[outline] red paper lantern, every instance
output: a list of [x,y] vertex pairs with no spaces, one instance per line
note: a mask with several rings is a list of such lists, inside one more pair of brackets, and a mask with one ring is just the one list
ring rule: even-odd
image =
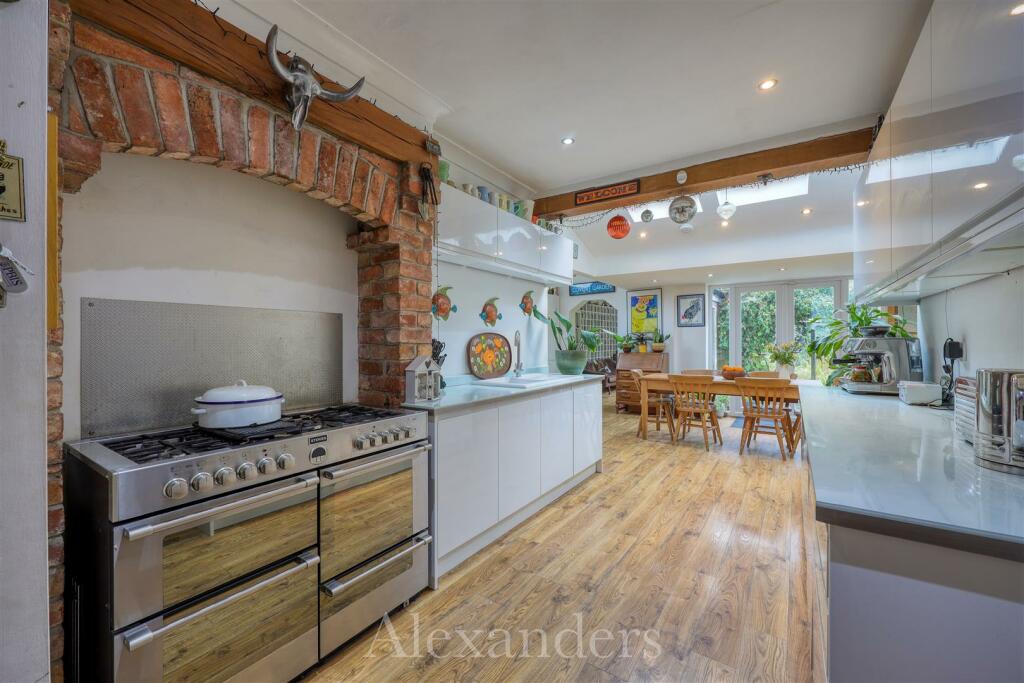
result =
[[623,239],[630,233],[630,225],[628,220],[622,215],[617,215],[610,219],[607,225],[607,231],[610,237],[614,239]]

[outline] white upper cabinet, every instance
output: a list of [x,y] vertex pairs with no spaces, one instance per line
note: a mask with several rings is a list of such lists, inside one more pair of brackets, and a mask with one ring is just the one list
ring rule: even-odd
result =
[[523,219],[506,211],[499,210],[497,217],[498,244],[497,257],[501,260],[520,266],[536,270],[541,270],[541,264],[542,230],[531,222]]
[[438,239],[441,244],[469,253],[494,256],[497,250],[498,239],[497,234],[498,208],[448,186],[442,186],[438,225]]
[[882,125],[859,181],[853,198],[854,256],[854,293],[859,294],[872,285],[890,275],[892,271],[892,225],[889,176],[891,171],[890,147],[891,127],[887,122]]
[[[1012,159],[1024,151],[1024,16],[1010,17],[1009,8],[1016,3],[961,0],[936,0],[931,11],[932,47],[933,141],[933,241],[938,241],[1024,184],[1024,174],[1012,166]],[[974,189],[980,183],[988,183],[983,189]]]
[[475,267],[484,270],[523,277],[544,284],[570,284],[573,276],[572,242],[568,238],[554,234],[512,214],[449,186],[442,185],[438,224],[439,255],[441,259]]

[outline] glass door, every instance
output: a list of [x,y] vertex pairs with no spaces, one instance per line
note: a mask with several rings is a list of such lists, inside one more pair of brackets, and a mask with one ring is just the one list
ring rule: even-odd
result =
[[747,370],[771,370],[765,351],[768,345],[779,341],[780,331],[786,329],[781,320],[783,292],[781,286],[736,287],[738,305],[735,309],[733,330],[738,338],[733,346],[733,365],[740,365]]
[[799,284],[791,287],[792,294],[791,299],[793,325],[791,338],[799,343],[802,349],[794,370],[800,378],[825,379],[829,373],[828,365],[810,357],[805,351],[807,344],[815,339],[820,332],[822,325],[814,325],[809,322],[816,318],[827,320],[832,318],[840,303],[840,281],[830,282]]

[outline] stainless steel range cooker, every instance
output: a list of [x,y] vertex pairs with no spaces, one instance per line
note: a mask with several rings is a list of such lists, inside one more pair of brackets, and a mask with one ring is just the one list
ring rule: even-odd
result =
[[67,569],[71,644],[67,669],[74,680],[137,681],[199,680],[282,681],[292,678],[428,585],[428,446],[426,413],[345,405],[289,415],[270,425],[220,430],[185,427],[66,443]]

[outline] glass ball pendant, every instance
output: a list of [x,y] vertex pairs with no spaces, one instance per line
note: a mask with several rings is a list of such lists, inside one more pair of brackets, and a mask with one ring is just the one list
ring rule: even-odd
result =
[[736,212],[736,206],[727,200],[717,207],[717,213],[722,219],[729,220]]

